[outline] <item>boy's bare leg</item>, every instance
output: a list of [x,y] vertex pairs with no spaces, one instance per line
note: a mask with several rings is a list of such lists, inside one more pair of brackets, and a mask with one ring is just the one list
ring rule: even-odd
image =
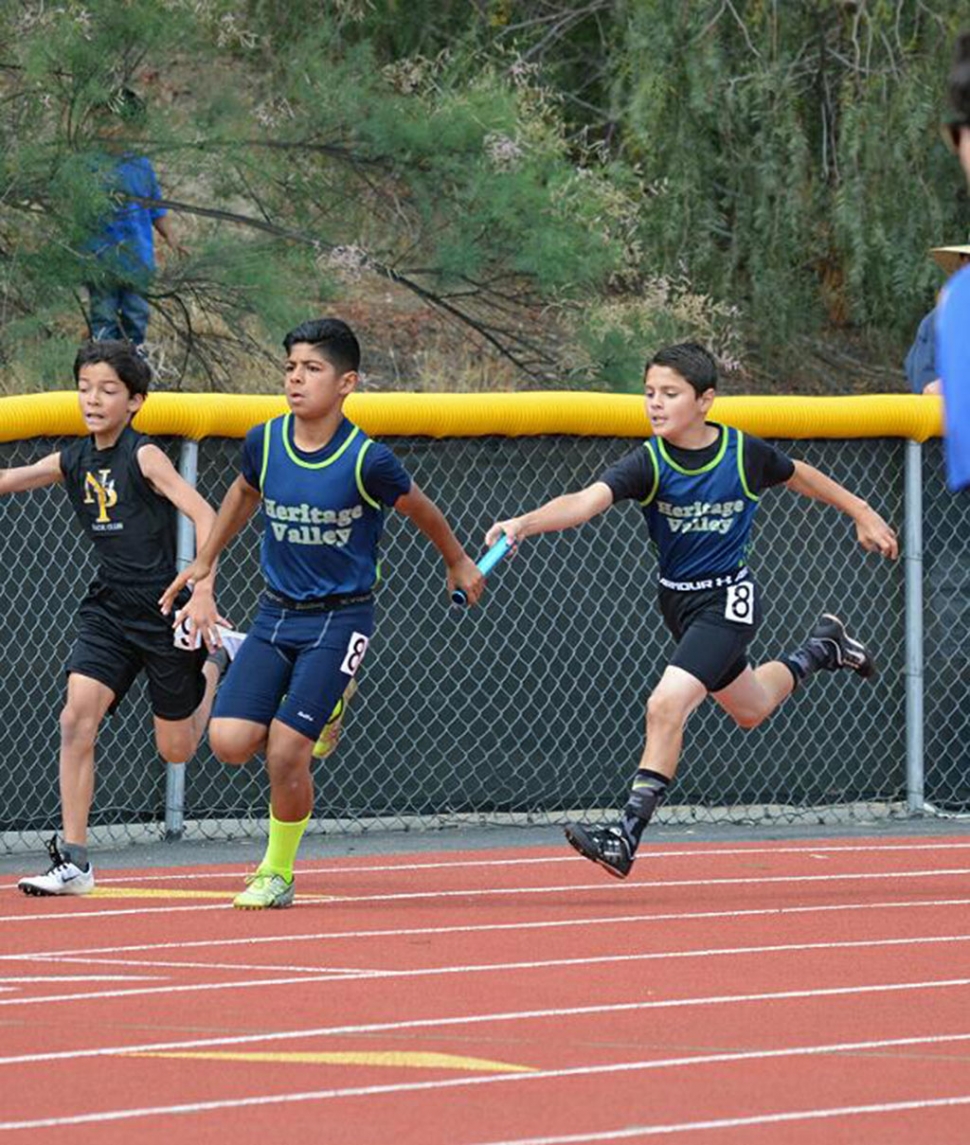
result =
[[185,763],[194,755],[208,724],[220,676],[219,664],[207,659],[203,667],[203,674],[206,682],[203,697],[194,712],[183,720],[165,720],[155,715],[154,722],[156,743],[161,756],[169,763]]
[[60,717],[61,739],[59,762],[59,780],[62,810],[62,839],[52,838],[47,845],[51,867],[42,874],[19,879],[18,886],[23,893],[33,896],[79,895],[89,893],[95,887],[94,872],[88,860],[86,843],[88,819],[93,796],[95,766],[94,755],[98,729],[114,698],[114,692],[101,682],[72,672],[68,678],[67,698]]
[[668,666],[646,704],[646,742],[628,800],[622,811],[619,823],[608,827],[590,827],[578,824],[566,828],[566,836],[571,845],[585,857],[597,863],[614,876],[624,878],[629,872],[643,831],[654,812],[663,802],[667,789],[677,770],[685,726],[690,716],[707,695],[707,689],[696,677],[678,667]]
[[775,711],[794,690],[794,676],[788,666],[780,661],[769,661],[755,669],[748,667],[726,688],[712,695],[715,700],[735,721],[740,727],[748,729],[756,727]]
[[59,761],[59,774],[62,809],[63,839],[66,844],[86,845],[88,819],[94,791],[95,747],[98,729],[114,698],[114,692],[101,682],[72,672],[68,677],[67,698],[60,717],[61,737]]
[[267,769],[270,780],[271,797],[269,838],[265,854],[248,886],[233,902],[238,909],[262,909],[286,907],[292,904],[294,896],[293,868],[301,840],[313,811],[314,789],[311,768],[314,741],[275,719],[270,728],[266,749]]
[[272,811],[278,819],[291,822],[303,819],[313,811],[314,787],[310,767],[312,759],[313,741],[277,719],[271,724],[267,747],[267,769],[270,780]]
[[707,690],[698,679],[682,669],[674,666],[668,666],[656,687],[648,699],[646,709],[646,729],[645,744],[639,765],[639,770],[651,770],[671,780],[675,775],[682,747],[684,729],[690,716],[707,696]]

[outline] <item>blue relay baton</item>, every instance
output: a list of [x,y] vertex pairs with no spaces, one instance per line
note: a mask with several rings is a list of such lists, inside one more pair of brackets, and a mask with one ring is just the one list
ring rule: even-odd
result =
[[[513,547],[504,533],[475,564],[483,576],[487,576],[492,570]],[[467,597],[463,589],[457,588],[452,592],[451,599],[454,605],[467,605]]]

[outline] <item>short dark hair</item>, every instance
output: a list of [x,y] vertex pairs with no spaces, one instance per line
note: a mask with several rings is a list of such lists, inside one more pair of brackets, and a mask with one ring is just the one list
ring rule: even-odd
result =
[[952,111],[950,122],[954,127],[970,127],[970,30],[958,36],[955,49],[953,63],[949,78],[949,99]]
[[317,350],[338,370],[343,373],[359,370],[361,354],[359,342],[349,325],[337,318],[326,317],[304,322],[290,331],[282,341],[288,354],[295,344],[302,343],[310,344]]
[[73,368],[75,383],[78,383],[81,369],[87,365],[102,363],[110,366],[116,373],[127,389],[130,396],[147,395],[151,380],[151,369],[147,362],[137,351],[132,343],[121,340],[104,340],[88,340],[80,346],[76,355]]
[[691,385],[699,396],[709,389],[717,387],[718,377],[716,360],[704,346],[695,342],[684,342],[665,347],[656,352],[646,363],[645,373],[653,366],[665,367],[676,371]]

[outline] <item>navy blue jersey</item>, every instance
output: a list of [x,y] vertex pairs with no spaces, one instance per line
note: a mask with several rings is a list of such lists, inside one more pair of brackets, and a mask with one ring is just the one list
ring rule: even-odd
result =
[[93,436],[79,438],[60,451],[60,466],[69,500],[84,532],[94,545],[102,581],[126,586],[145,585],[154,588],[168,583],[176,574],[176,512],[173,503],[153,489],[142,473],[138,461],[138,451],[152,441],[127,425],[113,446],[99,450]]
[[[761,489],[790,479],[795,465],[784,454],[756,438],[749,439],[736,428],[717,425],[718,437],[713,445],[701,451],[674,449],[659,438],[649,439],[639,450],[608,470],[601,479],[610,486],[616,501],[630,496],[640,503],[658,554],[660,576],[668,581],[683,582],[735,571],[746,563],[750,537]],[[749,443],[758,454],[757,465],[752,467],[746,457]],[[753,467],[758,474],[756,483],[748,479]]]
[[242,476],[261,493],[264,524],[260,566],[270,589],[294,600],[305,601],[338,594],[359,594],[372,590],[378,579],[378,547],[383,528],[383,507],[409,491],[412,480],[388,447],[373,442],[356,426],[344,417],[331,440],[321,449],[307,454],[295,445],[293,416],[289,413],[250,430],[243,445]]

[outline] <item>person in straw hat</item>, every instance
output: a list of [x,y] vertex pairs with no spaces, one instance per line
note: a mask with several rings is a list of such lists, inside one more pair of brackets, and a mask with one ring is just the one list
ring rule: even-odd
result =
[[[934,307],[921,321],[913,343],[906,356],[904,368],[912,390],[916,393],[937,394],[941,392],[941,384],[936,362],[936,327],[937,307]],[[929,252],[948,279],[970,262],[970,244],[935,247]]]

